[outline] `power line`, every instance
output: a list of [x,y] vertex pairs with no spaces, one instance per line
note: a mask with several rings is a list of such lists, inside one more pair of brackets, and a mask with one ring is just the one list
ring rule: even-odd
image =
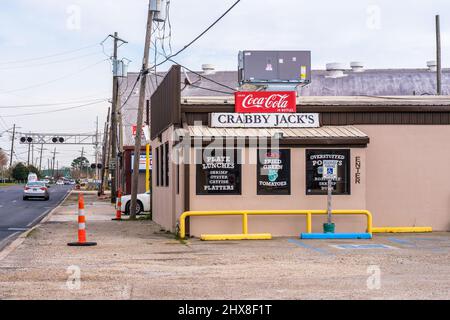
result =
[[15,60],[7,61],[0,62],[0,65],[7,64],[21,63],[26,62],[42,60],[54,57],[61,56],[84,50],[99,45],[98,43],[91,45],[72,50],[68,51],[66,51],[55,54],[33,58],[19,60]]
[[72,61],[78,60],[84,58],[100,54],[103,54],[100,52],[93,52],[91,53],[66,59],[59,60],[37,64],[32,64],[15,66],[7,67],[0,67],[0,70],[4,70],[23,69],[27,68],[26,69],[34,67],[38,67],[67,62]]
[[99,98],[97,99],[81,100],[61,102],[55,103],[40,104],[20,105],[8,105],[0,106],[0,109],[8,109],[25,108],[44,107],[51,106],[64,105],[68,105],[78,103],[90,102],[99,101],[104,101],[108,99],[103,98]]
[[205,76],[200,73],[196,72],[181,64],[172,59],[170,59],[168,60],[182,67],[192,73],[202,78],[218,85],[231,90],[235,93],[236,89],[221,83],[217,81]]
[[106,61],[110,59],[103,59],[93,64],[87,66],[73,73],[48,81],[29,86],[17,89],[12,90],[0,91],[0,93],[8,94],[11,93],[20,91],[24,91],[26,90],[44,86],[61,80],[66,79],[78,74],[95,66],[100,64],[101,63]]
[[213,92],[225,94],[229,95],[233,95],[235,93],[231,92],[227,92],[219,90],[207,88],[199,86],[192,84],[188,84],[188,86],[189,86],[200,89]]
[[167,57],[161,62],[149,68],[150,69],[152,69],[163,64],[179,54],[184,51],[198,40],[212,28],[230,12],[241,0],[238,0],[229,8],[217,19],[202,32],[196,37],[181,49],[176,52],[176,53],[172,54]]
[[42,114],[46,114],[60,112],[69,110],[78,109],[84,107],[93,105],[105,102],[106,100],[102,101],[100,101],[86,104],[70,107],[60,109],[56,110],[47,111],[39,112],[24,114],[18,114],[3,116],[1,117],[18,117],[35,115]]
[[117,112],[120,112],[127,103],[128,102],[136,87],[140,80],[141,74],[140,72],[129,94],[124,102],[118,110]]

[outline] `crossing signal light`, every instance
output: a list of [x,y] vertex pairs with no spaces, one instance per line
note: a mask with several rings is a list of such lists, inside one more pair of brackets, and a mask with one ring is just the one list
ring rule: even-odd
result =
[[61,143],[64,143],[65,141],[66,140],[62,137],[53,137],[52,140],[53,143],[59,143],[57,142]]
[[31,143],[33,142],[33,138],[31,137],[21,137],[20,140],[21,143]]
[[91,165],[91,169],[102,169],[103,167],[101,163],[96,164],[94,163],[92,164]]

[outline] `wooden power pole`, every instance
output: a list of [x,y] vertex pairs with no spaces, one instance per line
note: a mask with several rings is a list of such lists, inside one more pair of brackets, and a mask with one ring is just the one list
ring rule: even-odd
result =
[[147,22],[147,26],[145,42],[143,62],[140,77],[140,89],[139,102],[137,116],[136,130],[134,154],[131,195],[130,216],[132,220],[136,218],[136,212],[137,196],[139,184],[139,167],[141,148],[141,141],[145,101],[146,85],[148,70],[149,53],[150,49],[152,32],[152,24],[155,11],[152,5],[153,0],[149,0],[149,6]]
[[11,168],[12,166],[14,150],[14,146],[15,134],[16,125],[14,123],[13,127],[12,140],[11,145],[10,162],[9,167]]

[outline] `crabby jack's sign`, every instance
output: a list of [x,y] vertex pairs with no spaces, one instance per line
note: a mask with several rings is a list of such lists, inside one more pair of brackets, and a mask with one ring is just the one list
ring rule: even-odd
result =
[[228,127],[242,128],[246,127],[259,128],[313,128],[320,127],[319,114],[315,113],[252,113],[212,113],[210,120],[210,127]]
[[282,91],[278,92],[262,91],[255,92],[235,92],[235,112],[240,113],[296,113],[296,91]]

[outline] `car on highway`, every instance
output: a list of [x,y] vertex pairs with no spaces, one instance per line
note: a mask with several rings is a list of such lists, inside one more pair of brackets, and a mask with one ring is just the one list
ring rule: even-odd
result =
[[37,182],[41,182],[44,183],[47,188],[50,188],[50,181],[48,179],[44,179]]
[[33,173],[29,173],[28,176],[27,182],[34,182],[38,181],[38,177],[37,174]]
[[23,192],[23,200],[25,201],[31,198],[42,198],[47,201],[51,198],[50,197],[48,189],[45,184],[45,183],[37,181],[38,182],[30,182],[25,185]]
[[[151,195],[150,191],[145,193],[137,195],[136,214],[141,214],[144,212],[148,212],[151,210],[150,207],[150,199]],[[127,216],[130,212],[131,199],[131,195],[125,195],[121,197],[121,212],[125,213]],[[117,198],[116,207],[118,206],[118,200]]]

